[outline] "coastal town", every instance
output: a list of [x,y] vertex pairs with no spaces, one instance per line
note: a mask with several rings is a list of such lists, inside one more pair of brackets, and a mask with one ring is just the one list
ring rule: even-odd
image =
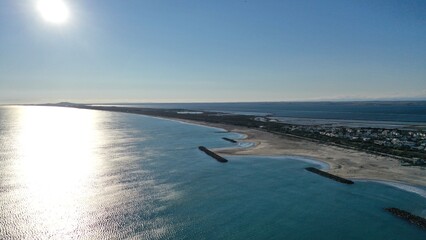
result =
[[[355,141],[359,141],[368,142],[383,146],[389,147],[402,148],[406,148],[423,151],[426,151],[426,135],[425,133],[409,131],[403,131],[395,129],[391,130],[385,129],[355,129],[344,127],[334,127],[330,128],[322,127],[315,128],[310,126],[307,130],[311,132],[318,131],[319,134],[324,135],[331,137],[344,138]],[[291,129],[295,130],[301,127],[294,127]]]
[[[391,128],[393,129],[366,127],[359,127],[337,126],[328,124],[312,125],[300,125],[281,123],[281,127],[280,132],[283,132],[314,139],[331,142],[342,145],[355,147],[360,149],[383,154],[389,154],[411,158],[411,160],[406,159],[402,159],[404,164],[413,165],[426,166],[426,132],[423,130]],[[268,128],[269,123],[276,124],[280,122],[273,118],[265,117],[255,117],[254,119],[259,122],[264,123],[260,128]]]
[[290,131],[306,131],[312,133],[318,133],[318,134],[330,137],[347,139],[353,141],[358,141],[367,142],[386,147],[403,148],[421,151],[426,151],[426,133],[422,132],[408,131],[407,130],[375,128],[360,128],[340,127],[312,126],[294,125],[290,127]]

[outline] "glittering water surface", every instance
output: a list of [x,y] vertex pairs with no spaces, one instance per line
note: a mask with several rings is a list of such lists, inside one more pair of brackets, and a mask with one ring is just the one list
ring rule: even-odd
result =
[[129,114],[50,107],[2,107],[0,111],[0,239],[122,239],[126,238],[147,239],[425,239],[426,231],[398,219],[384,211],[383,207],[399,207],[426,218],[426,200],[417,194],[402,191],[391,186],[369,182],[359,182],[351,186],[340,184],[305,171],[304,168],[315,164],[286,158],[250,157],[229,157],[230,162],[221,165],[197,149],[200,144],[209,147],[228,147],[234,145],[221,139],[223,137],[237,137],[236,134],[222,132],[215,129]]

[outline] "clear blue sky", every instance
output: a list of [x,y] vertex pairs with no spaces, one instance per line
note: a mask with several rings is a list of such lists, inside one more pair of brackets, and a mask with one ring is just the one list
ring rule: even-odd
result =
[[393,98],[426,97],[426,1],[364,0],[281,1],[225,0],[204,1],[86,0],[66,0],[70,10],[70,20],[62,25],[54,25],[44,21],[36,10],[36,0],[0,0],[0,103],[73,101],[86,102],[119,102],[256,101]]

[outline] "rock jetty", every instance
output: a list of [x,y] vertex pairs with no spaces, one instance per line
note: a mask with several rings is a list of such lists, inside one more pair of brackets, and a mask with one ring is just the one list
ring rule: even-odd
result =
[[221,138],[232,143],[237,143],[237,141],[226,137]]
[[215,159],[219,162],[224,163],[228,162],[228,160],[207,149],[207,148],[203,146],[199,146],[199,150],[203,151],[205,153]]
[[419,216],[414,215],[406,211],[396,208],[385,208],[385,210],[400,218],[404,219],[410,222],[411,223],[423,228],[426,229],[426,219]]
[[336,181],[341,183],[348,184],[354,184],[354,182],[350,180],[334,175],[331,174],[320,170],[316,168],[310,167],[309,167],[305,169],[307,170],[314,173],[319,175]]

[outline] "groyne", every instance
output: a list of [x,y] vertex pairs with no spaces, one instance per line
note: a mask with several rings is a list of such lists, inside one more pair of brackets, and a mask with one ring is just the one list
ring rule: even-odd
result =
[[203,146],[199,146],[198,148],[205,153],[215,159],[219,162],[224,163],[228,162],[228,160],[207,149],[207,148]]
[[419,216],[414,215],[406,211],[396,208],[385,208],[385,210],[400,218],[404,219],[410,222],[411,223],[423,228],[426,229],[426,219]]
[[336,181],[341,183],[348,184],[354,184],[354,182],[350,180],[334,175],[320,170],[316,168],[311,167],[307,167],[306,170],[307,170],[314,173],[319,175]]
[[223,137],[222,139],[232,143],[237,143],[237,141],[226,137]]

